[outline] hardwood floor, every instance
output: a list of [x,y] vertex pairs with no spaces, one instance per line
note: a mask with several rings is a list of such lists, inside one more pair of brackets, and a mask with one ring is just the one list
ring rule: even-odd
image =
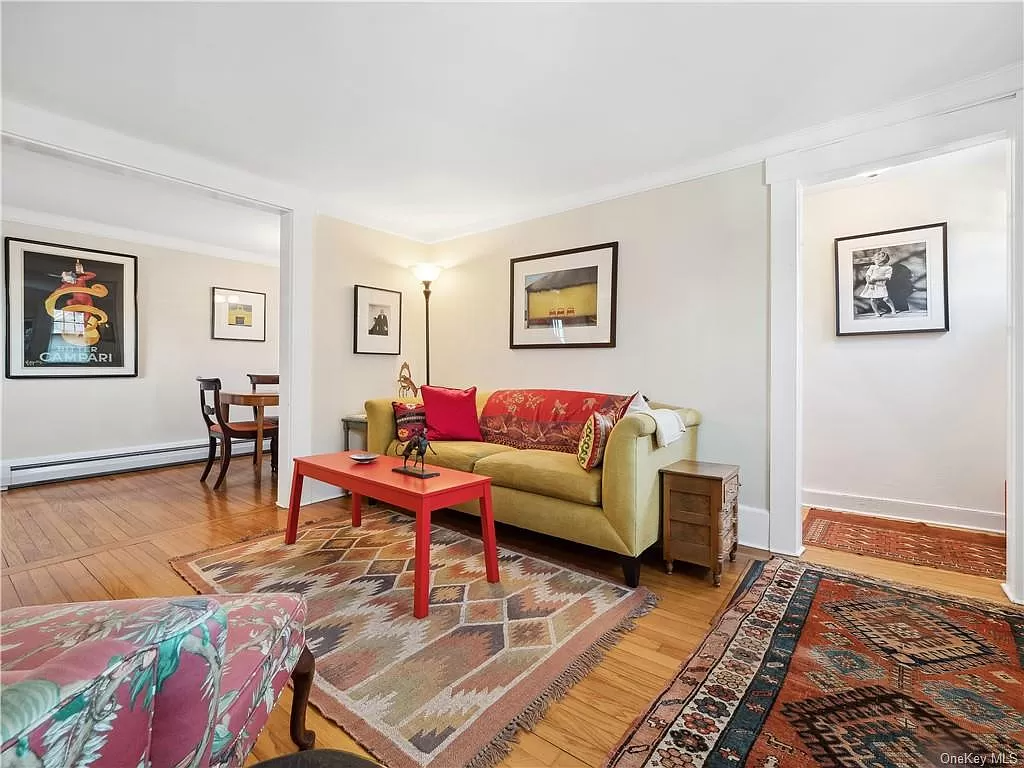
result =
[[[285,511],[275,507],[276,489],[267,462],[259,478],[240,461],[217,493],[198,482],[201,465],[191,465],[14,490],[2,494],[0,593],[2,607],[76,601],[193,594],[191,589],[168,565],[169,558],[230,543],[258,533],[284,529]],[[721,588],[713,588],[701,568],[678,565],[674,574],[666,575],[656,553],[647,553],[640,582],[660,596],[660,604],[615,646],[594,670],[549,709],[544,719],[530,732],[521,732],[519,741],[502,765],[511,768],[600,766],[634,720],[667,683],[702,638],[756,553],[741,548],[735,563],[726,563]],[[912,584],[1006,602],[997,581],[810,548],[805,558]],[[622,579],[615,556],[499,525],[499,541]],[[290,688],[286,690],[247,764],[295,750],[289,734]],[[364,752],[343,731],[312,708],[307,721],[317,733],[317,746]],[[347,502],[336,500],[302,508],[302,522],[348,516]],[[452,513],[436,516],[437,521],[478,531],[476,519]]]

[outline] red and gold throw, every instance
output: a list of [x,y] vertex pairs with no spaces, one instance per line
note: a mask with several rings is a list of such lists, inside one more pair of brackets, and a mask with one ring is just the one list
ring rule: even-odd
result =
[[592,413],[599,411],[611,417],[614,424],[625,412],[633,396],[559,390],[528,389],[496,390],[490,396],[482,411],[480,419],[481,432],[485,441],[522,449],[535,449],[577,453],[583,426]]
[[425,406],[421,403],[414,403],[394,401],[392,404],[396,423],[396,436],[399,442],[405,442],[426,433],[426,413]]
[[665,691],[642,716],[605,765],[617,768],[677,768],[743,766],[762,768],[922,768],[926,766],[1014,764],[1024,760],[1024,610],[928,592],[801,562],[778,559],[752,567],[732,604]]
[[509,750],[518,727],[529,727],[539,719],[548,705],[587,673],[599,660],[602,652],[654,605],[654,596],[644,589],[632,590],[593,575],[504,548],[499,548],[500,583],[487,583],[480,540],[435,525],[431,533],[430,616],[417,621],[412,613],[415,524],[412,517],[389,510],[372,508],[364,511],[360,528],[338,521],[301,528],[295,545],[286,546],[280,533],[174,560],[172,564],[197,590],[218,593],[288,591],[306,596],[306,643],[317,659],[311,702],[390,768],[486,767],[499,761]]
[[584,424],[578,446],[577,457],[581,466],[588,471],[597,467],[602,463],[609,436],[615,424],[614,420],[606,414],[599,412],[593,412]]
[[944,527],[915,522],[886,519],[872,516],[812,508],[807,513],[803,524],[804,544],[919,565],[923,565],[996,579],[1005,578],[1006,537],[999,534]]

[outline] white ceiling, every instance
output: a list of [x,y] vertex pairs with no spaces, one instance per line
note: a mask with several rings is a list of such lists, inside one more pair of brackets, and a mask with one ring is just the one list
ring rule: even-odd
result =
[[316,192],[355,221],[428,241],[518,218],[559,202],[792,131],[873,109],[1021,60],[1022,3],[796,4],[624,4],[4,3],[2,7],[3,85],[6,96],[41,108],[192,152]]
[[[188,186],[148,177],[129,175],[4,143],[2,162],[2,201],[4,217],[26,223],[60,225],[101,235],[123,237],[216,256],[276,262],[280,256],[279,215],[210,197]],[[158,235],[155,240],[146,235]]]

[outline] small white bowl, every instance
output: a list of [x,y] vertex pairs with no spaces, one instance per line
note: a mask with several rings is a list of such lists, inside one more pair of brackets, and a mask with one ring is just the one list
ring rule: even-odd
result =
[[350,455],[350,458],[357,463],[368,463],[374,461],[378,456],[378,454],[370,453],[355,453]]

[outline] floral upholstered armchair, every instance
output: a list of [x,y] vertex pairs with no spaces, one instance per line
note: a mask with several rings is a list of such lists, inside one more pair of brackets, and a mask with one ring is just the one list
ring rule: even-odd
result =
[[253,747],[290,674],[295,690],[291,719],[291,737],[303,750],[312,747],[315,734],[305,729],[305,710],[314,670],[313,658],[304,643],[305,603],[299,594],[244,594],[47,605],[7,610],[0,617],[0,729],[2,733],[1,766],[88,766],[92,768],[233,768],[241,765]]

